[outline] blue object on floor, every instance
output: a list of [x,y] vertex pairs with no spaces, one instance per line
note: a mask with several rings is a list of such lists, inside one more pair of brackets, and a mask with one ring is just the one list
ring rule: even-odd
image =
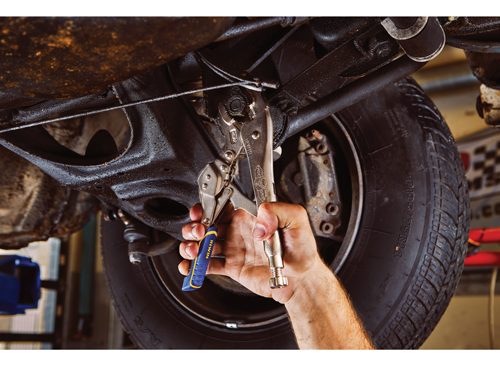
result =
[[6,315],[24,314],[26,309],[32,309],[37,308],[41,293],[41,287],[40,270],[39,265],[31,260],[30,258],[16,255],[8,255],[6,256],[0,256],[0,315]]

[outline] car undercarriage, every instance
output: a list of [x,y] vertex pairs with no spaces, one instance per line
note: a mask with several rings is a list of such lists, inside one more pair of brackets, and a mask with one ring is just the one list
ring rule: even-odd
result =
[[[216,161],[227,165],[237,152],[227,146],[231,131],[225,128],[229,120],[239,122],[256,92],[265,101],[271,120],[276,200],[297,203],[306,208],[323,259],[344,282],[377,346],[387,348],[416,348],[425,340],[449,302],[463,267],[468,220],[467,185],[455,143],[441,115],[410,75],[438,55],[446,44],[465,50],[472,71],[483,85],[477,106],[488,125],[499,125],[500,72],[497,66],[500,34],[500,18],[432,17],[307,18],[303,17],[233,18],[2,18],[0,47],[5,56],[0,62],[0,137],[2,170],[0,201],[0,248],[18,248],[47,237],[66,235],[79,229],[96,210],[103,212],[103,249],[109,284],[126,329],[140,346],[147,348],[287,348],[295,346],[283,307],[258,297],[224,276],[211,276],[205,288],[190,296],[181,293],[177,251],[183,225],[189,222],[189,208],[201,200],[198,178],[207,165]],[[256,199],[244,158],[236,163],[234,185],[249,203]],[[135,308],[125,305],[124,295],[132,296],[131,304],[141,298],[159,299],[150,312],[139,317]],[[152,333],[144,332],[162,311],[173,316]],[[187,324],[177,340],[172,335],[176,317]],[[204,335],[192,342],[190,332]],[[286,334],[278,341],[270,334]]]

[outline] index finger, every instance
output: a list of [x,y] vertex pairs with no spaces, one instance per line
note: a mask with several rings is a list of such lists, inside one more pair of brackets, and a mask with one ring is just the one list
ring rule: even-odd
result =
[[197,203],[191,207],[189,213],[191,221],[197,222],[201,221],[201,219],[203,215],[203,211],[202,207],[200,203]]

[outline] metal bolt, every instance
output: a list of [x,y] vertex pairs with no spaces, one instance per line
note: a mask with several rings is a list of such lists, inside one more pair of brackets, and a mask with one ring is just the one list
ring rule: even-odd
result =
[[339,206],[335,204],[331,203],[328,203],[326,207],[326,212],[331,215],[337,215],[339,211]]
[[224,105],[227,112],[231,117],[240,117],[244,116],[248,103],[247,98],[243,95],[242,91],[237,88],[232,89],[232,94]]
[[206,190],[208,188],[208,184],[207,183],[203,183],[202,188],[204,190]]
[[334,229],[334,227],[331,223],[327,222],[322,222],[320,225],[320,230],[325,234],[329,234],[333,233]]
[[254,140],[257,140],[260,136],[260,135],[259,131],[254,131],[251,136]]
[[224,153],[224,157],[228,160],[232,160],[234,156],[235,153],[231,150],[229,150]]
[[221,165],[220,167],[222,172],[227,172],[227,168],[228,169],[226,165]]
[[296,185],[300,186],[304,184],[304,180],[302,174],[299,172],[297,172],[293,177],[293,181]]
[[132,264],[136,265],[141,263],[142,261],[141,255],[137,253],[129,253],[129,262]]
[[310,141],[315,139],[315,136],[316,130],[312,129],[314,130],[311,130],[307,132],[305,137],[309,140],[310,140]]
[[316,151],[321,154],[327,153],[328,149],[326,145],[322,143],[318,143],[316,146]]
[[118,217],[114,211],[110,210],[106,212],[103,212],[103,217],[104,221],[112,221],[117,219]]
[[391,44],[387,41],[380,41],[375,37],[373,37],[373,38],[369,40],[368,47],[368,52],[372,55],[378,58],[384,58],[388,56],[391,52]]

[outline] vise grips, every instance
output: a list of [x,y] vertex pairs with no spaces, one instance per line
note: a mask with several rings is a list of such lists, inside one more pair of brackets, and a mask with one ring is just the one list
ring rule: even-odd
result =
[[[273,173],[273,129],[271,115],[260,93],[256,92],[248,92],[251,96],[247,107],[240,119],[231,117],[223,104],[219,104],[220,128],[225,135],[224,160],[219,159],[206,165],[199,175],[198,180],[200,202],[203,208],[202,222],[207,228],[205,237],[200,241],[198,255],[192,263],[188,274],[183,283],[182,291],[192,291],[202,287],[217,235],[216,223],[226,205],[231,202],[235,209],[240,208],[244,209],[255,216],[260,203],[276,201]],[[283,276],[283,253],[279,234],[277,230],[270,239],[263,241],[264,250],[269,262],[271,276],[269,282],[271,288],[280,288],[288,285],[287,277]],[[240,192],[233,181],[238,169],[238,160],[247,158],[255,199],[254,203]]]

